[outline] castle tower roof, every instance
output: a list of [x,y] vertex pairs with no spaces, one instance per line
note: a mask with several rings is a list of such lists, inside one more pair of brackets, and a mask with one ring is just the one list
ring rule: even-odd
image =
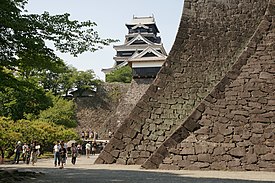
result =
[[126,25],[128,29],[132,29],[138,27],[146,27],[144,26],[148,27],[149,26],[154,28],[157,34],[158,32],[159,34],[159,31],[156,25],[156,22],[154,16],[150,16],[140,17],[133,16],[133,18],[131,22],[132,23],[128,23],[124,24]]

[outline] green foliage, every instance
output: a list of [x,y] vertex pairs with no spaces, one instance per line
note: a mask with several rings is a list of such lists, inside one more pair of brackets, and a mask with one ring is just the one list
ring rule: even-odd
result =
[[63,140],[67,141],[73,139],[78,139],[77,133],[72,129],[68,129],[63,126],[57,125],[53,123],[48,122],[44,122],[37,120],[36,121],[22,120],[14,121],[10,119],[6,118],[0,117],[0,146],[8,151],[12,151],[17,141],[29,143],[34,140],[35,140],[44,147],[50,146],[57,140]]
[[55,73],[47,71],[39,74],[36,78],[46,91],[50,91],[54,93],[54,95],[63,95],[68,96],[70,90],[72,89],[76,89],[81,93],[87,89],[91,89],[95,88],[101,84],[102,82],[99,80],[95,78],[95,74],[93,70],[82,71],[78,71],[75,67],[66,66],[62,71],[63,72]]
[[61,86],[61,93],[64,94],[66,95],[64,96],[68,96],[70,89],[74,88],[75,87],[75,83],[78,73],[77,69],[73,67],[67,67],[65,72],[64,72],[60,74],[58,79],[59,83],[59,86]]
[[36,14],[23,14],[24,6],[27,2],[27,0],[2,0],[0,7],[0,18],[1,26],[0,24],[1,32],[0,30],[1,60],[0,65],[8,67],[14,66],[18,66],[19,63],[17,58],[24,58],[27,63],[36,66],[44,65],[49,60],[56,60],[57,58],[52,49],[48,48],[45,44],[45,40],[52,41],[57,49],[62,52],[68,52],[75,56],[86,51],[95,51],[102,48],[102,47],[116,41],[111,39],[101,39],[95,29],[96,23],[89,21],[79,22],[75,20],[69,20],[69,14],[67,13],[60,15],[51,16],[47,11],[40,15]]
[[29,1],[25,0],[1,0],[0,7],[0,60],[0,115],[6,116],[10,116],[14,119],[21,119],[24,113],[28,115],[32,110],[35,114],[39,111],[44,109],[48,102],[43,92],[42,87],[47,91],[51,90],[57,95],[60,91],[60,81],[56,79],[66,68],[64,62],[58,58],[52,49],[46,46],[45,41],[51,41],[55,45],[56,49],[62,52],[66,52],[76,56],[86,51],[96,51],[104,46],[116,41],[111,39],[101,39],[95,29],[96,23],[89,21],[82,22],[69,20],[69,14],[57,15],[52,16],[46,12],[40,15],[36,14],[27,14],[24,5]]
[[1,0],[0,7],[0,104],[0,116],[4,116],[9,118],[0,117],[0,146],[12,149],[17,140],[28,142],[35,140],[46,145],[58,139],[68,140],[77,137],[76,133],[70,129],[66,129],[64,126],[71,127],[75,127],[76,123],[74,113],[74,105],[72,101],[67,101],[59,97],[55,97],[45,93],[51,90],[55,95],[68,94],[69,89],[77,87],[79,89],[86,89],[91,87],[100,83],[95,77],[92,70],[79,72],[73,68],[68,68],[60,58],[58,58],[53,49],[46,46],[45,41],[49,41],[53,43],[56,49],[62,52],[66,52],[76,56],[86,51],[94,52],[104,46],[116,41],[111,39],[101,39],[95,29],[96,23],[89,21],[82,22],[69,20],[69,14],[57,15],[51,16],[47,11],[40,15],[36,14],[27,14],[24,6],[29,0]]
[[118,69],[106,75],[106,82],[117,82],[130,83],[132,79],[132,70],[129,66],[125,66],[123,67]]
[[38,115],[40,111],[46,109],[51,103],[51,102],[50,98],[46,97],[45,93],[42,88],[39,87],[32,83],[25,81],[21,81],[17,82],[13,82],[18,84],[10,87],[8,86],[0,90],[0,116],[3,116],[10,117],[15,120],[22,119],[26,113],[27,114],[31,113],[37,115]]
[[95,75],[93,70],[88,70],[86,71],[78,71],[76,76],[75,83],[76,88],[81,89],[85,89],[90,88],[90,86],[94,84],[93,79],[94,81]]
[[62,125],[70,128],[78,126],[75,118],[75,106],[72,100],[69,101],[59,96],[55,96],[50,93],[46,94],[51,97],[49,98],[52,98],[53,105],[47,109],[40,112],[38,120],[39,119],[41,121],[52,122],[58,125]]

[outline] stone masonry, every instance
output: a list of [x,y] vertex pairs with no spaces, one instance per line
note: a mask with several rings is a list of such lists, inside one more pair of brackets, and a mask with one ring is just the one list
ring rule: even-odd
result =
[[155,80],[120,127],[98,158],[95,163],[141,164],[145,168],[182,169],[246,170],[258,170],[275,171],[274,145],[275,109],[275,51],[274,23],[275,0],[237,0],[185,0],[183,13],[176,40],[167,60]]
[[113,116],[114,112],[122,98],[126,95],[126,93],[130,86],[130,84],[114,83],[103,83],[98,89],[94,96],[90,97],[78,97],[74,100],[77,107],[76,112],[76,117],[78,122],[78,126],[76,130],[77,130],[80,135],[83,130],[92,130],[98,133],[100,138],[105,138],[109,135],[106,132],[106,128],[102,125],[108,116]]
[[144,94],[150,85],[152,84],[153,80],[152,78],[148,78],[146,79],[132,79],[130,86],[127,88],[127,92],[121,97],[120,96],[120,101],[116,108],[112,114],[108,115],[107,120],[104,121],[103,125],[100,125],[102,129],[104,134],[108,134],[109,131],[114,132],[120,126],[124,119],[128,117],[128,116],[135,106],[140,99]]

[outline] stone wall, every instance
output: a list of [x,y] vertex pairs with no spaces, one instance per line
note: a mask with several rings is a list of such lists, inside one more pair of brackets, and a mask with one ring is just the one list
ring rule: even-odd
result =
[[142,166],[146,168],[154,168],[158,167],[162,169],[182,169],[225,170],[254,170],[275,171],[275,75],[275,27],[274,17],[275,3],[269,5],[266,14],[248,43],[246,48],[226,75],[214,88],[211,92],[200,104],[178,129],[162,145]]
[[82,130],[90,130],[96,131],[101,139],[108,139],[108,131],[115,132],[123,121],[129,114],[141,97],[152,83],[153,79],[149,78],[147,79],[133,79],[131,83],[105,83],[99,89],[94,97],[79,97],[75,99],[77,107],[77,118],[78,124],[77,130],[80,134]]
[[[201,119],[204,112],[210,111],[216,115],[218,111],[212,110],[210,105],[208,109],[204,102],[216,97],[214,101],[225,96],[223,86],[240,75],[240,70],[242,66],[249,62],[246,59],[255,54],[252,50],[258,46],[258,41],[262,41],[257,36],[261,36],[260,32],[255,36],[259,26],[263,19],[268,6],[268,0],[257,1],[255,0],[248,1],[242,0],[237,1],[233,0],[222,1],[218,0],[185,0],[183,13],[176,40],[167,60],[155,80],[124,122],[96,161],[96,163],[143,164],[144,168],[157,168],[160,164],[162,168],[186,168],[175,163],[180,154],[183,161],[186,158],[181,155],[177,149],[184,146],[185,142],[179,144],[191,134],[195,134],[195,131],[204,125],[196,122]],[[210,153],[207,153],[201,153],[205,160]],[[225,127],[234,131],[227,122],[223,122],[226,123]],[[213,134],[211,138],[218,138],[218,134]],[[263,126],[263,129],[268,128],[271,124],[267,123],[267,127]],[[222,90],[219,92],[214,92],[217,88]],[[265,31],[271,27],[266,25]],[[232,113],[234,117],[240,115]],[[196,156],[195,152],[189,155]],[[232,72],[227,71],[233,68]],[[182,152],[186,149],[182,147]]]
[[78,123],[77,131],[80,133],[84,130],[92,130],[98,133],[100,138],[106,138],[108,135],[108,130],[103,124],[108,118],[108,117],[113,115],[116,109],[120,102],[127,92],[131,84],[111,83],[104,83],[98,90],[94,97],[79,97],[75,99],[75,101],[77,108],[76,115]]
[[130,113],[140,99],[144,94],[153,81],[153,79],[149,78],[147,79],[133,79],[127,91],[120,99],[119,103],[114,105],[116,105],[116,107],[114,111],[113,111],[111,115],[109,115],[101,127],[105,130],[104,134],[108,134],[108,131],[115,132],[124,120],[126,118],[127,118]]

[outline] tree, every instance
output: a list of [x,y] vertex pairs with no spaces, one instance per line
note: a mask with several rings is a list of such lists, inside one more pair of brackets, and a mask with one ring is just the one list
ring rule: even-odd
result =
[[77,69],[73,67],[69,67],[71,66],[67,67],[65,72],[61,73],[59,79],[59,83],[61,87],[62,93],[63,94],[66,96],[68,96],[69,92],[72,88],[75,88],[75,83],[78,73]]
[[38,80],[46,91],[51,91],[56,95],[63,95],[68,96],[70,91],[74,89],[76,89],[81,93],[86,90],[89,89],[93,90],[97,88],[97,86],[101,84],[101,80],[97,79],[93,70],[81,71],[79,71],[75,68],[70,66],[66,66],[63,70],[63,72],[57,73],[47,72],[40,75]]
[[75,82],[75,86],[81,95],[84,91],[88,89],[92,90],[96,90],[96,89],[101,82],[100,80],[96,79],[95,80],[95,75],[93,70],[89,70],[85,71],[78,71]]
[[[93,52],[100,49],[104,46],[116,41],[111,39],[101,39],[98,34],[94,29],[96,22],[87,21],[81,22],[69,20],[69,14],[57,15],[51,16],[47,11],[40,15],[36,14],[23,14],[24,6],[27,2],[27,0],[1,0],[0,7],[0,78],[0,89],[7,86],[11,87],[10,81],[15,82],[17,81],[11,79],[14,75],[15,72],[26,72],[26,69],[30,69],[37,68],[38,70],[43,69],[52,70],[54,65],[60,63],[60,59],[56,55],[52,49],[46,46],[45,40],[52,41],[58,51],[70,53],[75,56],[84,52],[89,51]],[[7,73],[6,70],[12,71]],[[8,80],[10,82],[4,82]]]
[[106,75],[106,81],[109,82],[117,82],[130,83],[132,79],[132,70],[129,66],[125,66],[123,67],[118,69]]
[[25,120],[12,121],[11,119],[0,117],[0,148],[8,152],[12,153],[15,145],[19,140],[24,143],[29,143],[35,139],[43,148],[46,147],[52,146],[52,143],[58,139],[66,141],[73,139],[77,140],[78,136],[76,132],[72,129],[66,128],[61,125],[57,125],[51,122],[45,122],[37,120],[33,121]]
[[[1,0],[0,7],[0,96],[0,115],[10,116],[14,119],[20,119],[26,113],[32,112],[37,113],[37,111],[45,109],[44,104],[47,104],[47,100],[41,86],[30,77],[44,72],[54,78],[58,69],[62,68],[64,62],[57,57],[53,50],[46,45],[44,41],[50,41],[54,43],[56,49],[62,52],[66,52],[76,56],[86,51],[94,52],[104,46],[116,41],[111,39],[101,39],[98,34],[94,29],[97,23],[89,21],[80,22],[69,20],[69,14],[57,15],[51,16],[47,11],[40,15],[36,14],[27,14],[24,5],[29,1],[25,0]],[[18,109],[19,113],[15,114]]]
[[75,56],[86,51],[91,51],[93,52],[101,48],[105,45],[108,45],[116,40],[108,39],[101,39],[98,34],[98,32],[94,30],[95,22],[87,21],[81,22],[69,20],[69,14],[57,15],[51,16],[47,11],[40,15],[34,14],[23,14],[24,6],[27,2],[27,0],[1,0],[0,11],[0,30],[1,60],[0,65],[3,69],[4,66],[11,69],[19,65],[21,62],[17,57],[25,59],[25,64],[30,65],[33,67],[38,67],[47,66],[49,60],[56,61],[57,57],[52,50],[45,45],[45,40],[53,41],[54,44],[58,51],[71,53]]
[[1,89],[0,94],[0,116],[3,116],[10,117],[15,120],[21,119],[27,114],[31,113],[35,115],[39,114],[40,110],[45,110],[50,104],[51,106],[51,100],[45,94],[44,90],[40,87],[33,83],[29,82],[21,81],[20,79],[15,82],[14,81],[14,86],[8,86],[4,88]]
[[46,94],[51,98],[53,103],[52,106],[51,106],[45,110],[41,111],[38,117],[39,120],[42,121],[48,122],[52,122],[58,125],[62,125],[67,127],[72,128],[77,126],[77,123],[75,115],[75,106],[72,100],[68,101],[59,96],[55,96],[50,93]]

